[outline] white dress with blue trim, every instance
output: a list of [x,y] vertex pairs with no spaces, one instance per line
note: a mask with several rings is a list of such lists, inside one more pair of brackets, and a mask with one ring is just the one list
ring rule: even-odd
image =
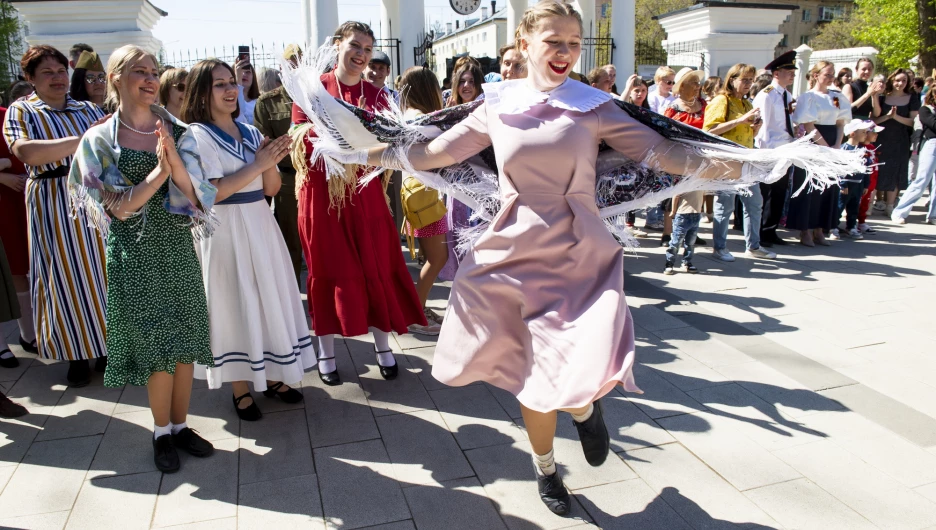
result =
[[[304,372],[317,365],[307,320],[286,245],[270,209],[263,196],[262,175],[258,174],[252,182],[230,197],[215,204],[214,212],[220,222],[212,236],[196,243],[196,250],[201,263],[208,304],[214,367],[196,366],[195,377],[207,380],[210,388],[219,388],[224,382],[251,381],[256,391],[267,389],[266,381],[281,381],[292,386],[301,380]],[[192,124],[181,140],[179,150],[185,157],[198,152],[198,164],[186,163],[186,167],[201,169],[204,179],[217,179],[234,173],[252,162],[263,136],[253,125],[237,123],[244,141],[239,142],[213,124]]]

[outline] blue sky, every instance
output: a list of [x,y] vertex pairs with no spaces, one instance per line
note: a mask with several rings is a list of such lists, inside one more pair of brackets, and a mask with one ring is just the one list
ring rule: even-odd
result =
[[[168,17],[161,19],[154,29],[155,36],[163,41],[164,47],[168,52],[208,47],[210,53],[212,46],[249,44],[251,37],[255,45],[288,42],[299,42],[302,38],[299,0],[151,0],[153,4],[169,13]],[[375,30],[380,18],[380,0],[338,0],[340,20],[354,19],[373,23]],[[455,14],[449,6],[448,0],[424,0],[426,16],[431,20],[439,20],[443,22],[455,21]],[[489,7],[489,0],[485,0],[482,4]],[[498,4],[505,5],[506,0],[499,0]]]

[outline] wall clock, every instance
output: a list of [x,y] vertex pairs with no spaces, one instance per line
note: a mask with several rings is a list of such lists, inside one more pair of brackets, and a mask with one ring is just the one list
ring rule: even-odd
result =
[[450,0],[450,5],[454,11],[461,15],[468,15],[476,11],[480,6],[482,0]]

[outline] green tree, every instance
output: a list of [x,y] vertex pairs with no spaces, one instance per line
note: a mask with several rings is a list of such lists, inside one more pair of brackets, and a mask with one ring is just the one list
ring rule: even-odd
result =
[[[911,59],[920,54],[923,49],[920,28],[920,15],[917,10],[917,0],[856,0],[852,17],[857,17],[857,27],[853,33],[854,37],[873,46],[879,50],[879,59],[887,70],[908,66]],[[926,3],[933,0],[921,0]]]
[[866,46],[871,46],[868,42],[863,41],[854,35],[860,27],[861,17],[854,16],[850,15],[822,24],[817,32],[809,39],[809,45],[815,50],[830,50]]
[[16,79],[19,60],[24,50],[22,39],[22,29],[17,11],[7,1],[1,1],[0,6],[0,92],[5,94],[10,86]]

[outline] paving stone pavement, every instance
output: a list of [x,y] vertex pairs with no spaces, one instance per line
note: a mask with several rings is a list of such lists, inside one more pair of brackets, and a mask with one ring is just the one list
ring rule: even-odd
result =
[[[182,471],[164,476],[152,467],[151,422],[144,388],[104,389],[100,375],[85,389],[64,386],[65,365],[36,359],[18,348],[16,326],[7,322],[0,331],[22,362],[20,369],[0,369],[0,388],[32,413],[18,420],[0,420],[0,528],[128,528],[545,529],[591,526],[646,529],[789,528],[793,529],[936,528],[936,326],[932,325],[932,301],[936,295],[936,226],[922,225],[919,207],[906,226],[871,218],[879,233],[860,241],[837,241],[829,248],[781,247],[778,261],[744,259],[741,235],[732,231],[729,248],[739,259],[729,264],[712,259],[709,248],[697,248],[699,275],[662,276],[663,255],[652,239],[625,260],[626,288],[637,333],[637,380],[644,394],[613,392],[603,400],[614,453],[599,469],[586,465],[569,415],[561,414],[556,443],[557,461],[574,498],[571,517],[552,516],[537,498],[529,448],[518,406],[512,395],[483,383],[451,389],[430,376],[435,341],[421,336],[393,336],[401,377],[389,383],[381,379],[366,336],[338,341],[338,365],[344,385],[327,388],[313,371],[300,383],[305,402],[290,406],[256,395],[265,417],[257,423],[240,422],[232,409],[228,389],[212,391],[196,380],[189,424],[215,443],[216,454],[207,459],[182,458]],[[451,285],[441,281],[433,290],[430,305],[443,310]],[[711,224],[703,223],[701,233],[711,241]]]

